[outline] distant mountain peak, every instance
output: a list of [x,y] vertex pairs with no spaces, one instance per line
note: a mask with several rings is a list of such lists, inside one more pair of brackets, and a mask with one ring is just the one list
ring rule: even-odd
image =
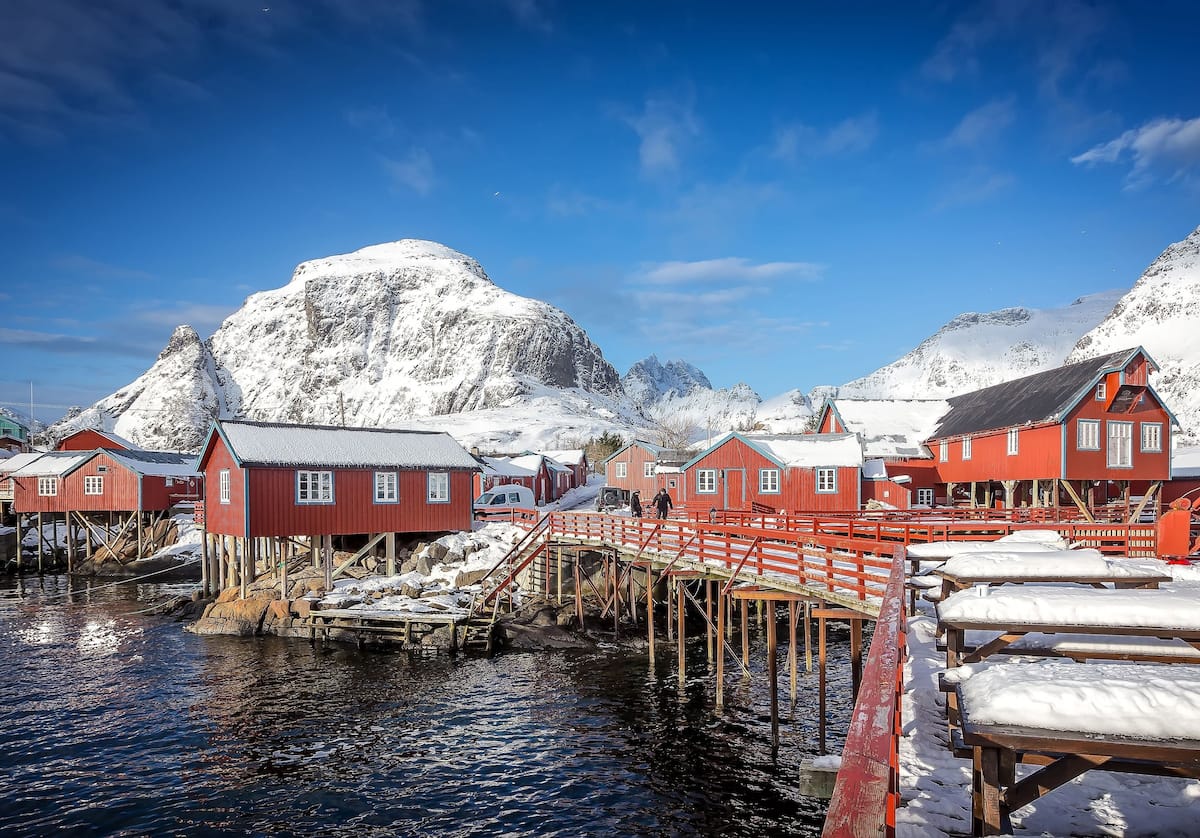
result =
[[667,398],[687,396],[699,390],[713,390],[712,385],[706,375],[694,365],[681,360],[670,360],[664,366],[654,353],[631,366],[622,380],[624,392],[636,405],[649,405]]

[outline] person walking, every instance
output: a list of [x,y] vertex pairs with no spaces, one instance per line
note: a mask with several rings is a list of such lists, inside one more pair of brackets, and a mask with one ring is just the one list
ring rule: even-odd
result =
[[630,500],[630,509],[633,517],[642,517],[642,507],[638,491],[634,491],[631,495]]
[[672,500],[666,490],[662,488],[654,500],[657,511],[657,517],[660,519],[667,519],[673,504]]

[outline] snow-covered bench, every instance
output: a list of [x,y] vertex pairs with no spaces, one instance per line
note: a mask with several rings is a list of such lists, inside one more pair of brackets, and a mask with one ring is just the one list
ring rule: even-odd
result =
[[[973,834],[988,835],[1011,830],[1008,815],[1091,769],[1154,774],[1200,779],[1200,668],[1171,666],[1167,664],[1080,664],[1061,661],[1007,663],[972,672],[969,667],[955,673],[963,742],[973,750],[972,796]],[[1035,763],[1044,767],[1016,781],[1016,762]]]
[[1157,588],[1161,582],[1171,582],[1171,574],[1147,561],[1108,558],[1093,549],[1037,552],[993,551],[959,555],[949,559],[932,573],[943,579],[943,600],[955,591],[982,584],[994,586],[1008,584],[1049,583],[1075,583],[1097,587],[1113,586],[1119,588]]

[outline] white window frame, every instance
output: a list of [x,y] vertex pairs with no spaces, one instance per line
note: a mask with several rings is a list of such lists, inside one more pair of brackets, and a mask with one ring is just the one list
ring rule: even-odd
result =
[[655,462],[651,461],[648,461],[643,464],[643,476],[646,478],[651,478],[655,476]]
[[1007,432],[1007,456],[1014,456],[1019,454],[1019,428],[1010,428]]
[[972,437],[968,435],[963,437],[961,443],[961,456],[962,460],[967,461],[972,459]]
[[1095,401],[1106,401],[1106,381],[1102,381],[1097,384],[1095,395]]
[[717,490],[716,469],[698,469],[696,473],[697,485],[696,490],[697,494],[716,494]]
[[939,462],[947,462],[949,459],[949,440],[941,440],[939,444]]
[[614,477],[620,479],[627,479],[627,463],[623,462],[618,462],[614,464]]
[[815,470],[815,491],[819,494],[836,494],[838,490],[837,487],[837,469],[834,467],[820,467]]
[[916,501],[917,505],[923,505],[932,507],[934,503],[934,489],[928,487],[916,488]]
[[759,492],[763,494],[780,494],[780,470],[777,468],[765,468],[759,470]]
[[98,496],[103,495],[104,491],[103,482],[104,484],[104,477],[100,475],[88,475],[83,477],[83,494],[86,496]]
[[1088,419],[1078,419],[1077,424],[1077,450],[1096,451],[1101,450],[1100,420]]
[[426,503],[450,503],[450,484],[448,472],[429,472],[427,475],[427,492]]
[[221,469],[218,474],[219,503],[223,504],[227,504],[231,503],[231,482],[229,469]]
[[399,502],[398,493],[398,473],[394,471],[375,471],[373,477],[373,488],[374,504],[395,504]]
[[1141,441],[1140,451],[1144,452],[1159,453],[1163,450],[1162,439],[1162,423],[1153,422],[1142,422],[1140,431]]
[[1133,434],[1133,422],[1127,421],[1116,421],[1108,420],[1107,425],[1107,440],[1106,465],[1110,468],[1133,468],[1133,448],[1132,444]]
[[297,504],[308,505],[334,504],[334,473],[330,470],[296,470],[295,495]]
[[38,495],[44,497],[53,497],[58,495],[58,478],[53,476],[38,476]]

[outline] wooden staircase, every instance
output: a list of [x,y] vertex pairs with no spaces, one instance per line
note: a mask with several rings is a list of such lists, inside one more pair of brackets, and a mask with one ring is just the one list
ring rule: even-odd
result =
[[494,651],[495,629],[495,617],[472,617],[464,626],[464,632],[461,649],[465,652],[476,652],[490,656]]
[[474,602],[472,609],[472,618],[483,617],[490,607],[493,613],[492,622],[494,622],[501,598],[507,593],[511,596],[511,586],[515,585],[516,576],[538,558],[546,553],[549,528],[549,518],[543,518],[513,546],[511,550],[494,566],[482,580],[484,587]]

